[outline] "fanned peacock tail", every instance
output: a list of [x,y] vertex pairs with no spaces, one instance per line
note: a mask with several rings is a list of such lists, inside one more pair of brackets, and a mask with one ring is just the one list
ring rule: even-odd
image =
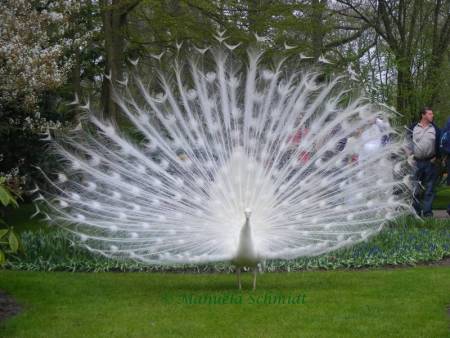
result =
[[245,209],[251,209],[253,238],[259,256],[266,258],[292,258],[304,255],[316,255],[364,240],[380,230],[385,223],[410,208],[405,196],[409,183],[404,173],[402,138],[388,123],[393,112],[382,105],[371,104],[365,97],[351,97],[345,76],[325,80],[319,72],[294,70],[282,61],[271,67],[262,66],[263,51],[249,50],[247,64],[238,63],[231,46],[224,44],[206,51],[201,50],[185,64],[176,58],[170,71],[154,71],[156,82],[148,89],[145,80],[134,73],[117,93],[115,100],[139,136],[133,137],[110,122],[100,119],[92,111],[87,114],[89,121],[81,129],[66,137],[58,137],[54,146],[66,165],[65,173],[57,173],[58,180],[51,180],[54,190],[38,197],[48,206],[50,220],[76,235],[86,248],[108,256],[122,256],[150,263],[195,262],[231,260],[236,252]]

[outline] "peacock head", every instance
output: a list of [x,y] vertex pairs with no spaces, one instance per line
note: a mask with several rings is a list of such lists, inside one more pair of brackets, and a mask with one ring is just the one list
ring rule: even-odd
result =
[[251,214],[252,212],[250,208],[246,208],[244,212],[246,219],[250,219]]

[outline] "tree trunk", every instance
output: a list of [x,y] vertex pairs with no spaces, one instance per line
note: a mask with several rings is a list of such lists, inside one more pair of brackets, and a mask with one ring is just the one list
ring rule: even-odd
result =
[[314,58],[317,59],[323,54],[324,44],[324,33],[323,22],[324,20],[323,15],[327,5],[327,0],[313,0],[312,3],[312,50]]
[[113,86],[116,85],[116,80],[123,80],[124,48],[125,41],[124,32],[127,22],[127,15],[131,9],[135,7],[139,1],[137,1],[132,4],[128,1],[122,0],[101,0],[103,24],[103,28],[105,43],[105,76],[102,83],[102,92],[103,116],[112,119],[117,119],[118,108],[114,101],[113,92]]

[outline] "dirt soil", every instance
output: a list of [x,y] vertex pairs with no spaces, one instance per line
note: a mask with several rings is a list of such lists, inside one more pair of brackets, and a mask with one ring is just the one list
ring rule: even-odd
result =
[[15,299],[1,290],[0,291],[0,322],[8,318],[17,314],[21,311],[21,307],[15,300]]

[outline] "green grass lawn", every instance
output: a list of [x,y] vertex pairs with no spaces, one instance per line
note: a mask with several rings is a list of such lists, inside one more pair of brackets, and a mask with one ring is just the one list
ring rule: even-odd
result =
[[[23,306],[24,312],[0,324],[0,336],[9,337],[132,337],[187,336],[193,337],[212,336],[252,336],[256,337],[293,336],[327,337],[331,336],[380,337],[448,337],[450,322],[448,310],[450,303],[450,269],[446,267],[416,267],[411,268],[387,270],[280,273],[266,273],[259,276],[258,290],[254,293],[248,290],[251,277],[247,273],[244,277],[244,290],[241,294],[235,288],[235,276],[228,274],[93,273],[59,273],[0,271],[0,287],[16,297]],[[300,304],[251,304],[280,294],[286,297],[304,295]],[[226,296],[230,297],[239,304],[222,304]],[[190,296],[194,300],[216,304],[189,304]]]

